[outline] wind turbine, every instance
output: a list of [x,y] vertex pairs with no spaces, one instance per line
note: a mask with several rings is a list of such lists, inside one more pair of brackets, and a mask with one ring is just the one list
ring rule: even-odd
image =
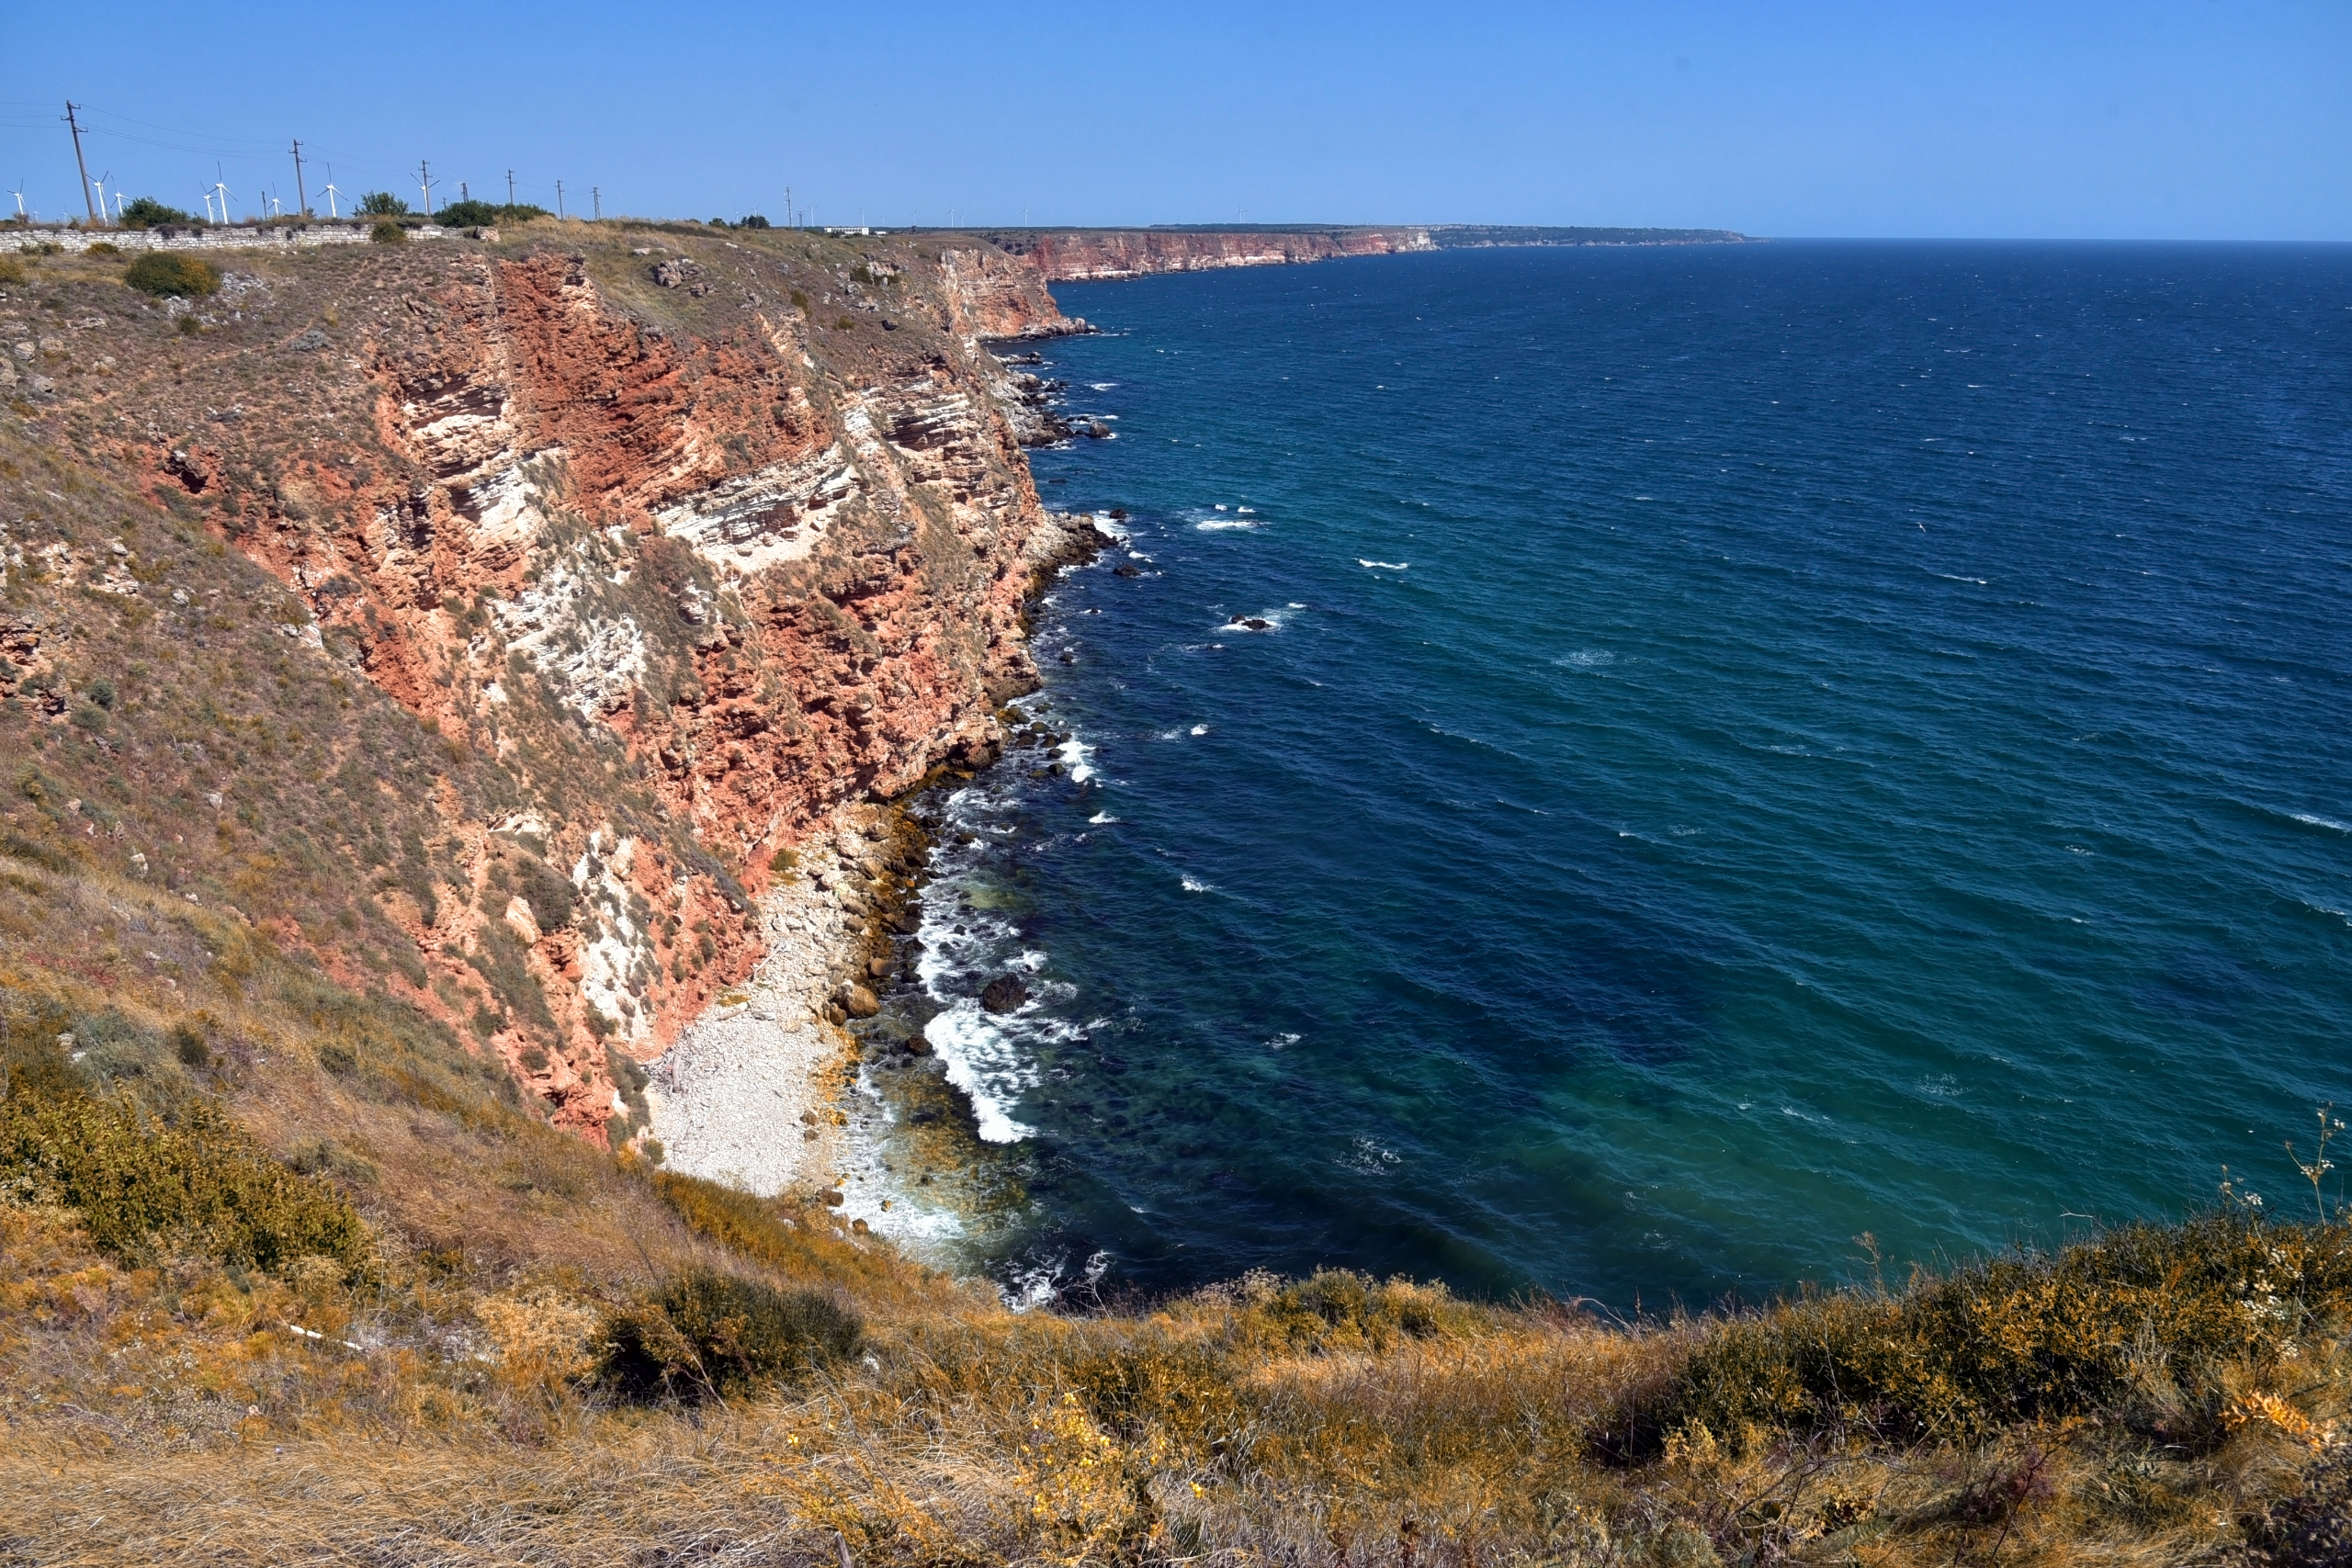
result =
[[109,170],[93,182],[97,193],[97,211],[101,221],[105,221],[107,209],[107,197],[106,190],[106,183],[110,177],[111,172]]
[[209,186],[200,187],[200,194],[206,207],[208,222],[214,222],[218,221],[214,217],[212,192]]
[[18,185],[13,192],[17,205],[17,218],[20,223],[27,221],[27,217],[22,186],[22,175]]
[[333,182],[332,164],[328,166],[329,181],[324,190],[330,198],[331,219],[340,219],[336,205],[339,191]]
[[230,222],[229,200],[231,193],[225,184],[224,174],[220,165],[216,164],[216,182],[214,187],[219,196],[220,212],[220,222],[225,226]]

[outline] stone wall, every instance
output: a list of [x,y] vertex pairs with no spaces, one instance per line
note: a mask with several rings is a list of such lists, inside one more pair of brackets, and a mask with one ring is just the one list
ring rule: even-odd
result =
[[[125,252],[146,250],[209,250],[303,247],[368,243],[370,225],[315,220],[300,226],[243,226],[161,230],[51,228],[0,229],[0,253],[40,251],[53,245],[68,253],[80,253],[103,241]],[[408,230],[412,241],[443,238],[448,231],[430,224]]]

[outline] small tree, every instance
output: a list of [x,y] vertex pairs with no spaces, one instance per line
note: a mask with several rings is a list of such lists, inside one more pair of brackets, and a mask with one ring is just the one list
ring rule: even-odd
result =
[[408,215],[411,210],[403,199],[388,191],[378,191],[364,194],[356,209],[360,215],[373,217],[396,217]]
[[763,215],[752,214],[742,218],[737,227],[746,230],[763,231],[772,229],[773,225]]
[[132,230],[145,230],[168,224],[178,225],[193,225],[196,220],[187,212],[168,206],[151,197],[142,197],[122,206],[119,215],[122,227]]
[[218,269],[201,258],[178,253],[147,252],[135,258],[124,271],[123,281],[131,288],[159,297],[202,297],[215,292],[222,278]]
[[379,244],[401,244],[407,242],[406,231],[397,222],[389,218],[384,218],[374,223],[370,232],[370,242]]

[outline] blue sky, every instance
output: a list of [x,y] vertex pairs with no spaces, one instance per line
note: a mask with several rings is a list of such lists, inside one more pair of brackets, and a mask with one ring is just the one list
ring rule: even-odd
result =
[[390,186],[416,201],[415,166],[428,159],[441,192],[502,196],[509,167],[524,199],[585,209],[596,186],[607,214],[783,217],[786,187],[818,222],[1494,221],[1726,227],[1764,235],[2352,239],[2352,4],[2345,0],[2142,0],[2135,4],[1577,4],[947,6],[915,0],[815,6],[662,3],[351,7],[237,4],[153,6],[18,5],[5,31],[10,67],[0,102],[0,178],[46,217],[80,208],[62,101],[89,105],[91,174],[193,210],[219,163],[241,213],[295,194],[288,141],[299,135],[344,192]]

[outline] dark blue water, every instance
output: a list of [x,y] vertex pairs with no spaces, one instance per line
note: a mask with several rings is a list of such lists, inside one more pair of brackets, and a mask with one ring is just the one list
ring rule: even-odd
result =
[[[1035,457],[1049,505],[1128,511],[1133,547],[1064,579],[1038,620],[1046,691],[1023,706],[1070,744],[1021,755],[954,800],[931,908],[927,1025],[1019,1181],[956,1242],[1009,1276],[1101,1274],[1147,1289],[1322,1263],[1649,1303],[1848,1274],[1868,1232],[1891,1260],[1942,1258],[2205,1201],[2226,1164],[2290,1211],[2301,1186],[2280,1141],[2307,1135],[2313,1103],[2352,1097],[2352,248],[1780,243],[1739,248],[1443,254],[1064,288],[1061,302],[1113,334],[1052,345],[1049,370],[1119,434]],[[975,1010],[980,982],[1018,969],[1036,998],[1005,1020]]]

